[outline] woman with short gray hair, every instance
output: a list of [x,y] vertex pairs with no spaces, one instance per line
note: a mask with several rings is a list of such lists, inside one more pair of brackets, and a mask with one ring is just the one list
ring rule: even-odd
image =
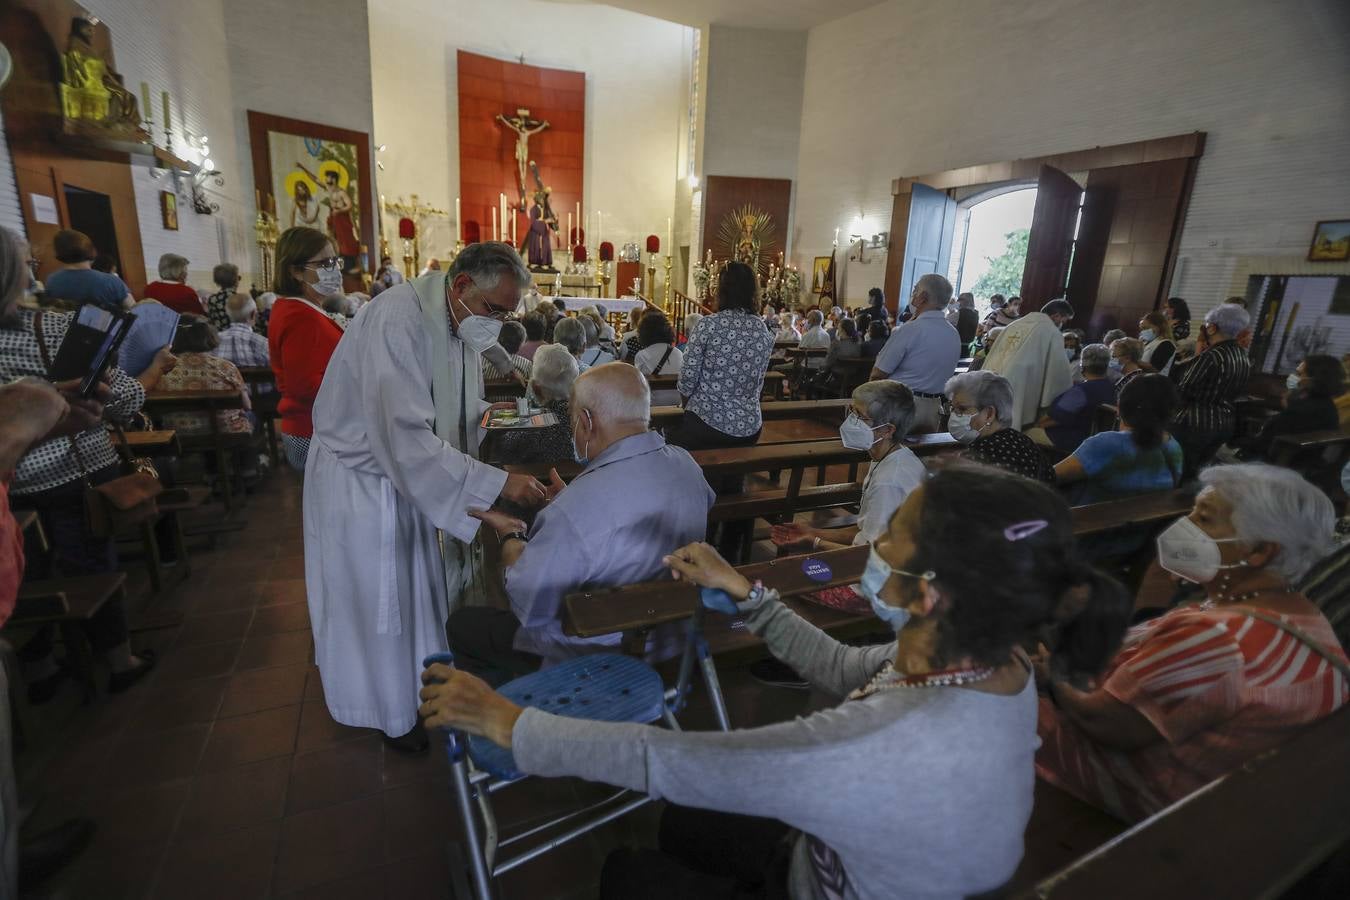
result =
[[571,318],[563,318],[558,321],[554,328],[554,343],[565,347],[578,361],[583,371],[587,368],[581,361],[581,356],[586,345],[586,338],[584,326],[579,320]]
[[1250,316],[1246,310],[1234,304],[1221,304],[1208,312],[1196,335],[1197,353],[1195,357],[1174,367],[1181,372],[1178,385],[1182,406],[1174,418],[1170,430],[1183,447],[1187,478],[1211,459],[1220,446],[1234,437],[1237,426],[1235,402],[1245,392],[1252,369],[1250,358],[1237,339],[1250,325]]
[[1273,748],[1346,703],[1350,672],[1345,653],[1323,613],[1292,585],[1330,548],[1336,515],[1328,498],[1294,471],[1261,463],[1211,467],[1199,475],[1203,487],[1189,516],[1174,523],[1157,538],[1158,564],[1167,572],[1203,587],[1205,603],[1178,607],[1127,632],[1122,648],[1092,690],[1081,690],[1041,670],[1039,679],[1049,690],[1050,700],[1042,700],[1037,772],[1052,783],[1130,822],[1152,814]]
[[891,517],[912,491],[922,483],[926,475],[926,467],[903,442],[916,417],[914,394],[905,384],[889,380],[866,382],[853,391],[851,409],[840,429],[840,437],[845,447],[866,452],[871,462],[864,481],[857,525],[840,528],[818,528],[799,523],[774,526],[772,534],[774,542],[784,549],[835,549],[873,542],[885,533]]
[[183,315],[202,316],[206,311],[200,297],[196,291],[185,283],[188,273],[189,259],[177,254],[167,253],[160,257],[158,265],[159,279],[151,282],[145,288],[144,299],[152,299]]
[[579,361],[583,367],[588,368],[615,361],[614,355],[606,350],[601,344],[603,320],[599,316],[597,312],[592,309],[589,315],[584,311],[576,320],[582,325],[585,344],[581,357]]
[[556,417],[556,423],[545,427],[499,432],[492,450],[492,461],[503,464],[554,463],[573,460],[573,450],[569,406],[571,388],[580,372],[578,361],[565,347],[558,344],[549,344],[538,349],[533,360],[528,392],[533,405]]
[[1044,454],[1029,437],[1013,427],[1014,403],[1012,387],[1006,378],[989,371],[974,371],[953,376],[945,385],[944,393],[949,409],[948,431],[957,440],[968,447],[961,456],[970,461],[1001,468],[1030,479],[1048,483],[1054,483],[1054,472]]

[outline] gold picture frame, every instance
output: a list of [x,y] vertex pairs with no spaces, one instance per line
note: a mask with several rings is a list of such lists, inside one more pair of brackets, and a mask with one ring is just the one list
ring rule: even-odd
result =
[[1317,222],[1307,257],[1308,261],[1350,261],[1350,218],[1341,220],[1325,220]]
[[831,256],[818,256],[813,259],[811,286],[811,294],[820,295],[825,287],[825,283],[828,278]]
[[171,191],[160,191],[160,201],[162,220],[162,225],[165,230],[179,231],[179,224],[177,198],[176,194]]

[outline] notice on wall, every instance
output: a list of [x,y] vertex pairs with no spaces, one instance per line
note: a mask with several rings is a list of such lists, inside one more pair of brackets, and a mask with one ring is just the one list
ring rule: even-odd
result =
[[58,208],[53,197],[30,192],[30,199],[36,223],[58,225],[60,224]]

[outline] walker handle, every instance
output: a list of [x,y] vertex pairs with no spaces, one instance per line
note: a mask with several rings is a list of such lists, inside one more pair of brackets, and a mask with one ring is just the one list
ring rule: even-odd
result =
[[[458,763],[463,757],[463,748],[462,743],[454,729],[446,728],[444,732],[446,736],[449,755],[452,763]],[[448,650],[427,655],[423,660],[424,669],[438,663],[454,667],[454,654]],[[437,683],[444,683],[438,680]]]

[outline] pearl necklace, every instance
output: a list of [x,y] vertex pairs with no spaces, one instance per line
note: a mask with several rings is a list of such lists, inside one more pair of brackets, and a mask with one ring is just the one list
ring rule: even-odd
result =
[[892,661],[887,661],[869,683],[851,693],[847,699],[859,699],[881,691],[896,689],[958,686],[985,680],[991,677],[996,670],[992,667],[986,667],[970,669],[949,669],[914,675],[905,675],[895,670]]
[[1287,584],[1279,587],[1268,587],[1258,588],[1235,595],[1228,593],[1228,589],[1231,579],[1227,572],[1220,576],[1219,591],[1216,598],[1208,598],[1202,602],[1201,607],[1206,609],[1213,608],[1216,603],[1234,604],[1242,602],[1263,594],[1272,593],[1289,593],[1291,589]]

